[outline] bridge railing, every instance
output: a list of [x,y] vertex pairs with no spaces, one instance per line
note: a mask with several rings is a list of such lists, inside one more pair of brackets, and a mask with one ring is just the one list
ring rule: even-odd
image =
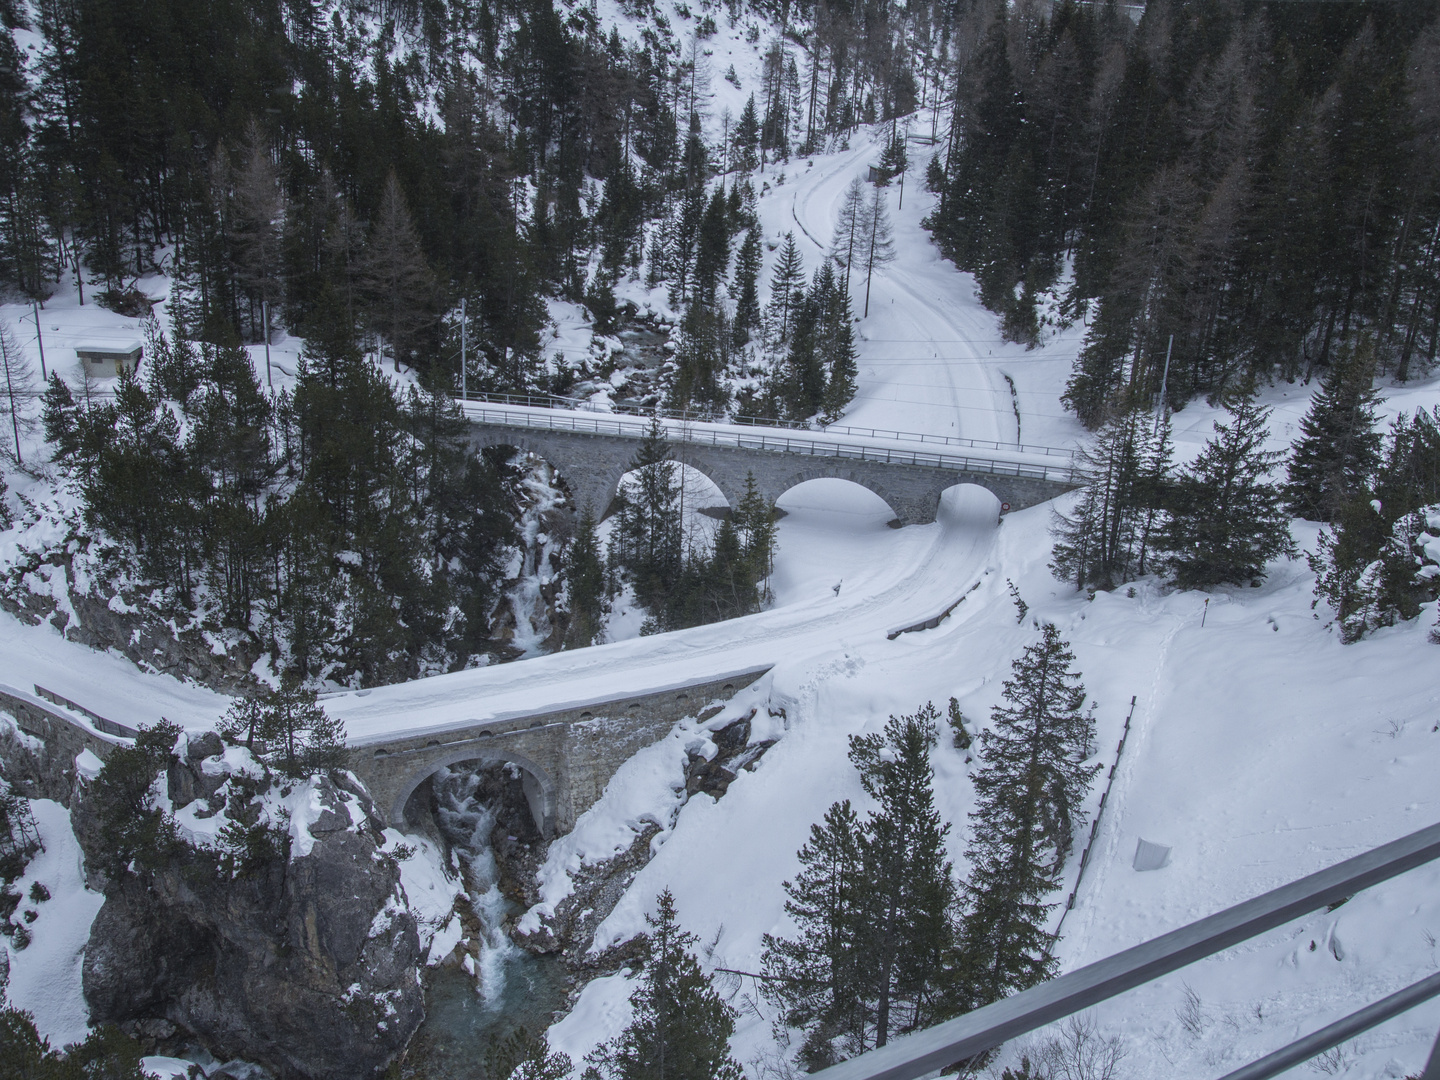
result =
[[[1076,481],[1073,464],[1026,463],[986,456],[961,455],[808,438],[793,432],[751,434],[718,426],[667,423],[666,438],[674,441],[824,457],[832,457],[1069,483]],[[583,414],[551,409],[541,412],[471,403],[465,411],[470,418],[505,426],[636,437],[642,429],[634,420],[604,418],[602,414]]]
[[519,394],[483,393],[471,391],[464,396],[464,401],[641,417],[730,424],[749,427],[764,427],[800,431],[811,431],[921,443],[1007,451],[1069,459],[1073,456],[1071,450],[1035,444],[1006,443],[949,436],[837,424],[814,427],[805,422],[739,415],[726,418],[690,410],[649,408],[605,401],[605,409],[588,400],[547,394]]
[[[1071,1015],[1319,909],[1343,903],[1358,892],[1440,858],[1440,827],[1438,823],[1122,952],[936,1026],[906,1035],[882,1047],[821,1071],[816,1080],[908,1080],[973,1059],[1011,1039]],[[1225,1080],[1267,1080],[1415,1006],[1440,995],[1440,976],[1438,972],[1221,1078]],[[1440,1080],[1440,1041],[1439,1037],[1419,1080]]]

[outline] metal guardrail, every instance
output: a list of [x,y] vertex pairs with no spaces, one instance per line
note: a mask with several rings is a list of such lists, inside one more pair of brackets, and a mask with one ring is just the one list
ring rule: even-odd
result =
[[[887,1045],[814,1074],[824,1080],[910,1080],[976,1057],[1008,1040],[1064,1018],[1319,909],[1351,898],[1354,894],[1440,857],[1440,826],[1436,824],[1112,956],[936,1026],[900,1037]],[[1430,977],[1227,1076],[1222,1080],[1266,1080],[1440,993],[1439,975]],[[1420,1080],[1440,1080],[1440,1042],[1439,1038]]]
[[117,737],[133,739],[140,733],[135,729],[111,720],[71,700],[34,683],[35,695],[54,704],[81,714],[89,719],[99,731]]
[[469,402],[521,405],[531,407],[627,416],[731,424],[750,427],[765,427],[801,431],[812,431],[925,443],[1036,454],[1071,459],[1074,453],[1066,449],[1035,444],[1006,443],[941,435],[835,424],[813,427],[806,422],[740,415],[727,418],[694,411],[644,407],[607,402],[604,410],[589,400],[546,394],[521,394],[472,392],[460,399]]
[[[1072,465],[1055,466],[1014,462],[988,457],[975,457],[809,439],[794,435],[748,435],[715,427],[694,428],[684,425],[667,426],[666,437],[674,441],[827,457],[834,457],[967,472],[1021,477],[1065,483],[1074,482],[1075,471]],[[641,433],[637,425],[618,418],[611,420],[600,419],[599,414],[583,414],[551,409],[544,413],[481,406],[466,410],[470,418],[507,426],[635,437]]]

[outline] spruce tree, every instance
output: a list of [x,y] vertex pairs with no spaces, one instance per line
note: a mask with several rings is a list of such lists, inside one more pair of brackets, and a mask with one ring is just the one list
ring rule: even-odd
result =
[[1053,903],[1046,898],[1059,887],[1061,871],[1085,816],[1079,807],[1101,765],[1085,766],[1094,738],[1094,721],[1083,709],[1086,694],[1078,673],[1073,670],[1074,656],[1053,625],[1046,624],[1040,641],[1028,647],[1012,666],[1012,676],[1002,685],[1003,702],[992,711],[990,728],[979,734],[980,766],[974,777],[977,805],[971,813],[971,838],[966,852],[971,874],[965,886],[960,946],[965,1005],[974,1009],[1045,980],[1056,967],[1046,926]]
[[593,645],[603,632],[605,615],[609,612],[610,599],[606,573],[597,537],[593,513],[586,507],[581,516],[568,554],[566,582],[570,620],[565,639],[566,648],[578,648]]
[[785,240],[771,278],[770,300],[767,310],[771,328],[771,339],[776,346],[783,345],[789,342],[795,309],[804,296],[804,270],[793,232],[787,232]]
[[1145,410],[1133,410],[1113,417],[1078,454],[1076,472],[1082,486],[1073,511],[1055,511],[1051,530],[1056,539],[1051,569],[1059,579],[1072,581],[1080,589],[1108,589],[1146,572],[1151,538],[1162,523],[1170,468],[1171,449],[1168,418],[1156,430],[1153,416]]
[[1373,343],[1368,337],[1342,347],[1300,424],[1301,436],[1295,443],[1284,491],[1292,512],[1314,521],[1333,522],[1345,504],[1366,489],[1379,463],[1381,435],[1376,429],[1376,411],[1381,398],[1373,385],[1375,362]]
[[750,227],[739,250],[734,279],[734,294],[736,298],[736,306],[732,329],[734,344],[742,347],[750,342],[752,334],[761,326],[761,313],[758,295],[758,279],[761,268],[762,252],[758,227]]
[[728,1042],[734,1031],[736,1013],[713,988],[693,952],[697,937],[679,927],[672,894],[667,889],[658,897],[656,914],[645,917],[650,928],[642,941],[643,965],[638,985],[630,997],[633,1018],[624,1032],[588,1055],[584,1076],[590,1080],[743,1080],[743,1071],[729,1054]]
[[654,613],[661,610],[682,569],[682,526],[679,507],[681,478],[678,464],[669,458],[670,448],[663,428],[656,418],[651,423],[631,463],[634,481],[619,493],[620,506],[611,541],[611,565],[623,568],[633,581],[637,598]]
[[1278,556],[1295,554],[1280,489],[1268,479],[1273,467],[1285,454],[1265,450],[1270,411],[1259,407],[1248,397],[1236,403],[1229,423],[1214,422],[1216,437],[1208,442],[1198,459],[1183,468],[1170,489],[1169,518],[1158,541],[1167,568],[1180,588],[1208,588],[1222,584],[1236,584],[1264,578],[1266,562]]
[[760,140],[760,130],[753,92],[747,100],[736,123],[732,139],[735,154],[734,161],[735,167],[742,172],[750,172],[759,166],[757,154]]
[[695,276],[697,301],[704,304],[713,305],[717,285],[726,275],[730,256],[728,216],[723,188],[718,186],[706,206],[698,232]]

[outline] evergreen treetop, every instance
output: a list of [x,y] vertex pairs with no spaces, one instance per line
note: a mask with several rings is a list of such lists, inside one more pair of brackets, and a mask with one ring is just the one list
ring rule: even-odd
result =
[[742,1080],[743,1071],[729,1054],[728,1042],[734,1031],[736,1013],[715,991],[692,951],[699,939],[679,926],[672,894],[666,889],[657,899],[657,911],[645,918],[650,929],[643,938],[643,966],[638,984],[631,995],[632,1020],[624,1032],[589,1055],[584,1076],[609,1080]]

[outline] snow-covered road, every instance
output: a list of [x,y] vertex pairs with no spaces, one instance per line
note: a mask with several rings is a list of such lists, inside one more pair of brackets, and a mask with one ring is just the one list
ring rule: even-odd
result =
[[470,670],[389,686],[334,695],[325,701],[327,710],[344,721],[352,744],[379,742],[397,733],[428,734],[514,716],[542,713],[625,696],[652,693],[834,651],[851,641],[883,640],[889,632],[932,616],[969,590],[994,539],[999,504],[991,493],[970,485],[946,491],[936,524],[896,530],[876,527],[853,539],[861,558],[853,550],[845,565],[866,567],[860,577],[850,568],[837,596],[822,566],[817,569],[825,583],[823,588],[795,588],[793,601],[760,614],[710,625],[541,657],[518,663]]

